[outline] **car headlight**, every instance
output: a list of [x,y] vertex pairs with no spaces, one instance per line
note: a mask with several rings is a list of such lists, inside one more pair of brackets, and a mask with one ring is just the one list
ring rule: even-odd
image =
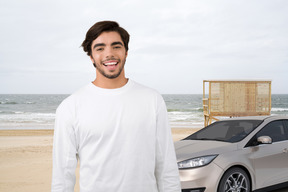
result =
[[186,160],[179,162],[178,163],[178,168],[180,169],[193,168],[207,165],[208,164],[214,160],[217,156],[218,155],[210,155],[206,156],[198,157]]

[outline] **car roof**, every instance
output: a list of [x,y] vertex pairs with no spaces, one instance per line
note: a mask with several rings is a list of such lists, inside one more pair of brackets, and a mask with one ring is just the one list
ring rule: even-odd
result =
[[288,116],[281,116],[273,115],[271,116],[250,116],[238,117],[234,117],[226,119],[221,119],[224,120],[230,120],[228,121],[233,120],[231,121],[236,120],[263,120],[261,121],[266,120],[270,121],[274,120],[287,119],[288,121]]

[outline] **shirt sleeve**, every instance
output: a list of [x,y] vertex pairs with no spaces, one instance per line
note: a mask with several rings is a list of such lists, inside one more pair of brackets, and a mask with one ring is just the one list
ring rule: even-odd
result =
[[74,192],[75,181],[76,179],[75,172],[77,164],[77,156],[76,158],[77,151],[75,133],[73,125],[74,120],[72,107],[67,100],[64,100],[57,109],[56,114],[54,131],[53,146],[53,162],[52,177],[52,181],[51,192]]
[[179,173],[176,159],[175,150],[172,137],[171,130],[169,124],[166,106],[164,101],[161,96],[159,104],[160,103],[158,108],[157,115],[157,136],[156,134],[157,139],[156,144],[157,142],[156,153],[156,164],[155,175],[157,180],[158,192],[181,192],[181,188],[180,184]]

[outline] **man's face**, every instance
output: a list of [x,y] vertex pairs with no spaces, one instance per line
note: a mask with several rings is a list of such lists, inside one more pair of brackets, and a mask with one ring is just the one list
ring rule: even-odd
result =
[[123,70],[125,63],[127,55],[127,53],[125,49],[124,44],[119,33],[115,32],[103,32],[92,42],[91,49],[91,55],[90,57],[95,66],[97,70],[97,75],[101,75],[105,77],[110,79],[114,79],[120,77],[124,77],[124,70]]

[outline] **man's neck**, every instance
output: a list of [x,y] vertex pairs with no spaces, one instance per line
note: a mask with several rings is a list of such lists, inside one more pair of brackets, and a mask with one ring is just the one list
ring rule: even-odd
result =
[[96,78],[93,82],[94,85],[101,88],[110,89],[114,89],[122,87],[128,82],[128,78],[123,77],[121,78],[110,79],[106,78],[105,79],[99,78],[96,77]]

